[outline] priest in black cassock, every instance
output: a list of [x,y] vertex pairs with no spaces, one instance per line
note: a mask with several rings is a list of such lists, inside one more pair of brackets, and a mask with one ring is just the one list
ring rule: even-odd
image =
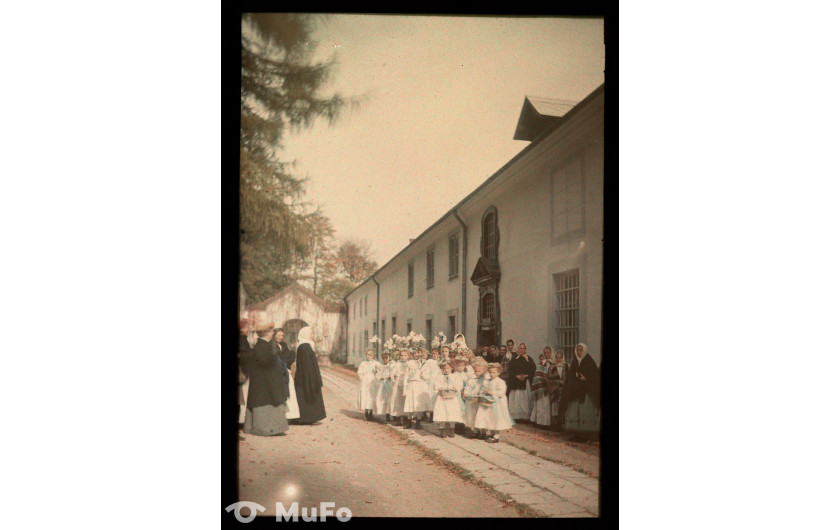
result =
[[296,359],[297,366],[294,381],[300,416],[295,422],[301,424],[311,424],[326,418],[325,407],[321,390],[322,380],[317,358],[312,346],[312,328],[305,325],[298,334],[299,341]]
[[526,421],[530,419],[532,403],[530,383],[534,376],[535,370],[535,365],[529,358],[527,354],[527,349],[525,343],[520,343],[517,352],[517,356],[511,360],[508,366],[508,388],[510,391],[508,395],[509,412],[513,419],[519,421]]

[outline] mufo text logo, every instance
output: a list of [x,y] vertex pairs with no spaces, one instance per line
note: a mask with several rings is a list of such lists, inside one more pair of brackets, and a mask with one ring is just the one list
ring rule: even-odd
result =
[[[352,516],[351,510],[345,506],[333,511],[336,503],[330,502],[321,502],[319,507],[299,508],[299,502],[293,502],[288,511],[282,502],[275,503],[276,522],[287,521],[297,522],[301,520],[305,522],[314,522],[319,520],[325,523],[327,517],[334,516],[341,522],[348,522]],[[264,512],[266,508],[255,502],[241,501],[229,505],[225,509],[227,513],[234,511],[235,518],[242,523],[248,523],[254,520],[258,512]],[[242,508],[247,508],[251,511],[248,516],[243,516],[241,512]]]

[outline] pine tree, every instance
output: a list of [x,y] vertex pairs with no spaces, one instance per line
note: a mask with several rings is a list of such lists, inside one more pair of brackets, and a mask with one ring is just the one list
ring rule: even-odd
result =
[[321,230],[309,205],[303,199],[306,180],[294,175],[294,165],[280,160],[284,139],[289,132],[310,126],[319,116],[333,122],[350,101],[337,94],[325,96],[320,93],[334,65],[333,61],[319,62],[311,60],[315,44],[310,40],[316,16],[304,14],[281,14],[249,13],[242,16],[241,117],[240,128],[240,233],[241,279],[246,290],[253,299],[264,299],[292,281],[289,271],[296,262],[307,258],[312,253],[311,236]]

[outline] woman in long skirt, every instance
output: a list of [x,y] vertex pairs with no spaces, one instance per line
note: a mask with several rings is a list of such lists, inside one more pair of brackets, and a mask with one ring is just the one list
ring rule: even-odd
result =
[[540,363],[535,369],[535,373],[531,389],[534,403],[530,419],[531,422],[542,427],[549,427],[551,424],[551,403],[550,399],[548,374],[551,367],[552,351],[550,347],[546,345],[540,358]]
[[533,404],[530,383],[534,375],[535,367],[528,361],[527,348],[524,343],[520,343],[517,352],[517,357],[510,361],[508,380],[510,387],[508,394],[510,416],[515,420],[526,421],[530,419]]
[[250,386],[248,394],[246,416],[242,432],[262,436],[282,435],[288,428],[285,403],[288,398],[288,372],[282,360],[275,353],[270,343],[273,332],[273,323],[265,318],[258,318],[255,328],[259,338],[253,349],[253,358],[249,372]]
[[375,377],[377,368],[380,363],[374,359],[376,354],[373,349],[369,349],[366,353],[367,360],[360,363],[357,372],[360,382],[357,394],[357,407],[364,412],[365,421],[369,421],[373,419],[373,410],[375,406],[376,392],[378,388],[378,382]]
[[326,413],[321,389],[323,385],[317,358],[312,346],[312,328],[305,325],[298,334],[299,342],[297,349],[295,381],[296,392],[300,411],[300,417],[296,422],[302,424],[310,424],[326,418]]
[[584,343],[576,345],[574,357],[569,372],[569,383],[566,393],[565,424],[564,422],[565,432],[575,438],[593,439],[597,437],[600,430],[600,371],[592,358],[588,353],[588,348]]
[[378,382],[375,403],[374,413],[378,415],[385,415],[385,421],[391,421],[390,410],[390,402],[393,386],[390,376],[390,372],[393,366],[397,362],[390,359],[390,355],[387,351],[382,353],[382,363],[377,366],[375,374],[375,378]]

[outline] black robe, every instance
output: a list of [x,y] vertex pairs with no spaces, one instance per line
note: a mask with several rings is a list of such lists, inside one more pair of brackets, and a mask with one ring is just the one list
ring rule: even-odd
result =
[[[584,401],[587,393],[597,409],[600,409],[600,373],[599,369],[590,355],[587,354],[579,361],[576,354],[568,371],[567,385],[563,395],[564,407],[573,400]],[[583,374],[585,381],[578,380],[577,373]]]
[[296,421],[300,423],[313,423],[326,418],[325,407],[321,390],[322,384],[321,376],[316,354],[308,343],[303,343],[297,347],[297,368],[295,376],[295,390],[301,417]]
[[296,361],[296,353],[290,349],[288,345],[283,341],[276,343],[279,349],[278,354],[285,364],[287,369],[291,370],[292,366]]
[[[524,390],[526,387],[526,381],[532,381],[535,371],[535,364],[529,361],[528,356],[526,355],[522,357],[517,356],[511,360],[508,366],[508,390]],[[528,379],[519,380],[516,376],[519,375],[528,375]]]
[[276,406],[286,402],[289,396],[288,386],[289,382],[288,372],[282,360],[278,358],[269,342],[260,338],[253,348],[253,360],[250,366],[249,376],[250,380],[247,401],[247,408],[252,410],[257,407],[268,405]]

